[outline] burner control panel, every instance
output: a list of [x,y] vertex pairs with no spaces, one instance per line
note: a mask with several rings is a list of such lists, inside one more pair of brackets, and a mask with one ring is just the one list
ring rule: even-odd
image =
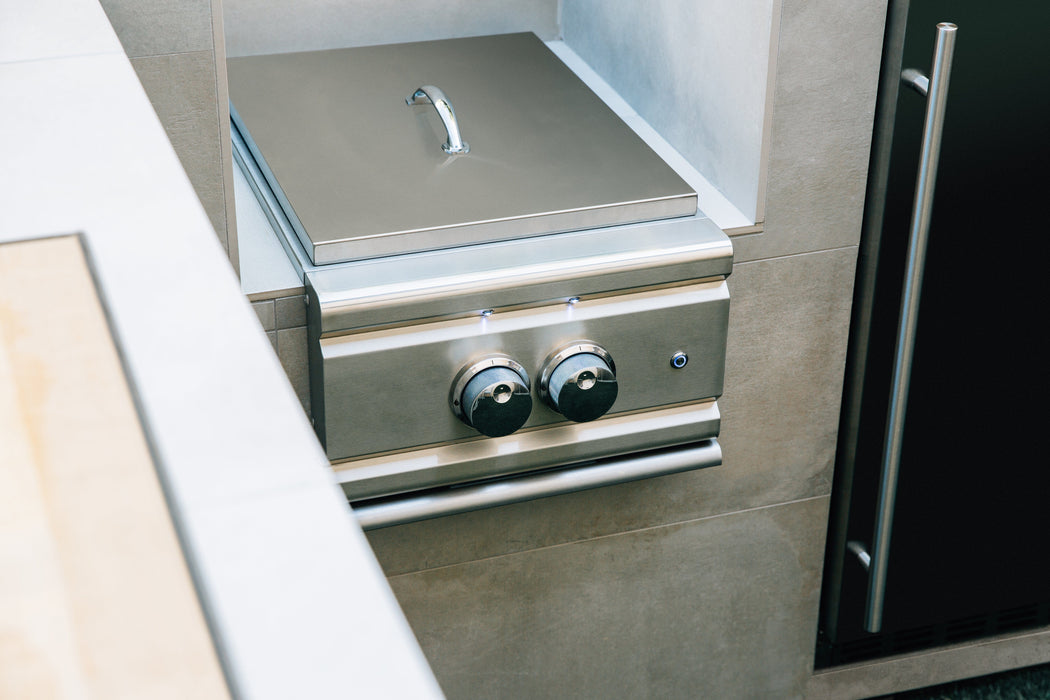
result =
[[[724,279],[675,287],[555,303],[527,309],[489,310],[484,314],[325,338],[319,341],[324,387],[324,405],[314,412],[330,457],[333,461],[406,448],[500,436],[568,421],[589,423],[605,416],[714,398],[721,394],[729,295]],[[713,359],[708,362],[692,361],[677,369],[673,359],[681,353]]]

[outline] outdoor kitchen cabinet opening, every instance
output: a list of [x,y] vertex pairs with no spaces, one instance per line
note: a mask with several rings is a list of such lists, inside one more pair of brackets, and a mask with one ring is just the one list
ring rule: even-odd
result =
[[[735,397],[727,376],[734,284],[755,291],[768,263],[747,265],[739,279],[733,243],[762,230],[778,5],[647,4],[644,16],[610,3],[491,3],[464,13],[395,13],[364,2],[328,17],[308,4],[269,13],[265,27],[235,2],[226,2],[229,84],[242,164],[281,236],[307,300],[300,366],[310,368],[306,404],[337,475],[444,689],[451,696],[493,696],[512,686],[521,695],[682,694],[685,687],[715,688],[734,666],[726,657],[759,659],[777,687],[798,682],[811,641],[800,619],[816,602],[796,594],[817,582],[826,501],[795,487],[806,479],[782,476],[772,460],[723,464],[721,403]],[[346,77],[377,56],[383,73],[413,62],[429,65],[460,60],[417,56],[431,48],[499,41],[540,52],[522,64],[550,63],[580,82],[656,157],[658,174],[641,179],[668,184],[668,192],[617,200],[686,204],[684,209],[506,233],[491,224],[550,222],[549,213],[593,211],[590,206],[540,207],[531,213],[472,215],[464,228],[442,220],[438,243],[424,224],[397,224],[380,234],[318,234],[316,227],[343,220],[317,204],[345,183],[318,168],[293,164],[297,150],[335,160],[336,141],[282,152],[281,99],[287,114],[325,107],[339,114],[372,110],[374,102],[351,105],[346,93],[311,88],[315,103],[294,92],[344,59],[331,74]],[[468,89],[440,77],[418,76],[390,90],[384,129],[352,128],[346,138],[356,150],[386,149],[392,160],[369,170],[353,192],[395,178],[407,142],[426,153],[412,177],[468,171],[492,154],[492,140]],[[783,357],[806,356],[809,337],[794,323],[835,323],[819,293],[785,309],[791,292],[744,297],[744,327],[781,317]],[[553,82],[513,73],[488,99],[490,110],[507,109],[522,84]],[[773,646],[741,627],[740,608],[765,618]],[[838,284],[847,276],[815,274],[806,255],[788,277]],[[377,133],[405,121],[412,136],[389,147],[378,145]],[[542,151],[542,135],[518,129],[501,141]],[[418,197],[381,199],[380,213],[406,214]],[[503,61],[487,48],[463,66],[488,69]],[[628,168],[606,168],[592,182],[606,185]],[[284,72],[298,60],[310,65],[299,83]],[[408,232],[417,242],[374,252]],[[738,380],[744,402],[759,403],[752,390]],[[414,59],[391,58],[407,42]],[[848,267],[848,255],[835,253],[835,265]],[[739,356],[751,363],[755,351],[744,346]],[[827,432],[801,426],[799,436]],[[797,375],[776,371],[774,383]],[[368,23],[348,20],[366,11]]]
[[[694,6],[668,7],[629,21],[607,4],[565,3],[551,17],[538,9],[526,23],[555,38],[545,42],[534,31],[302,51],[290,49],[375,41],[379,18],[366,37],[331,36],[308,42],[294,32],[269,37],[272,53],[262,53],[266,39],[230,27],[228,71],[236,159],[305,284],[310,415],[349,497],[356,503],[515,474],[539,481],[544,470],[709,440],[699,465],[719,464],[717,399],[722,390],[732,246],[722,229],[754,230],[761,211],[767,60],[724,39],[726,23],[754,27],[754,17],[721,17],[718,28],[707,25]],[[654,463],[600,464],[580,483],[531,485],[528,498],[693,468],[693,461],[663,456]],[[681,65],[719,65],[748,73],[747,89],[720,90],[727,71],[682,72]],[[642,105],[636,111],[570,47],[574,42]],[[612,60],[613,37],[636,48],[639,61]],[[683,144],[686,156],[660,135],[643,113]],[[660,41],[669,55],[649,59],[644,48]],[[492,504],[480,495],[446,513]],[[684,22],[695,25],[697,36],[670,31]],[[722,179],[717,186],[702,176],[692,161]],[[769,53],[771,41],[767,23],[758,53]],[[739,51],[718,61],[702,54],[718,50]],[[397,39],[419,32],[399,22]],[[706,144],[686,135],[722,135]],[[380,519],[387,526],[415,516]],[[707,216],[707,201],[723,221]],[[641,424],[659,416],[660,426]]]
[[[717,397],[722,393],[732,247],[728,237],[697,208],[697,192],[533,33],[524,33],[232,58],[227,62],[236,157],[302,271],[306,288],[311,414],[318,436],[361,520],[374,527],[719,464]],[[466,491],[399,498],[425,489],[466,485],[496,477],[517,477],[496,487],[479,483]],[[688,445],[694,450],[656,456],[649,451]],[[396,504],[364,501],[397,496]],[[551,476],[547,469],[580,465]]]

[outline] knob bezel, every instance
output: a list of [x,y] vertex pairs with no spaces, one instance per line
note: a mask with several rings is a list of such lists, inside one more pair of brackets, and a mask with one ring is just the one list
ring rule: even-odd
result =
[[562,346],[547,356],[543,363],[539,382],[538,391],[541,399],[553,409],[552,401],[549,395],[549,384],[551,376],[558,366],[569,357],[579,354],[592,354],[597,356],[605,362],[615,377],[616,373],[615,363],[607,350],[591,341],[579,340]]
[[522,365],[508,356],[503,354],[493,353],[482,357],[464,366],[457,374],[453,380],[449,395],[449,404],[454,414],[462,421],[469,426],[469,421],[463,408],[461,398],[464,390],[469,382],[482,371],[496,367],[503,367],[513,370],[521,377],[526,388],[531,388],[528,373]]

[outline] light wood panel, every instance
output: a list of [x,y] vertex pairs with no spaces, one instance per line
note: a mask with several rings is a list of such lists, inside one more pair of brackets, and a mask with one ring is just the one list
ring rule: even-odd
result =
[[0,698],[60,698],[141,699],[230,697],[190,578],[112,337],[78,238],[69,236],[0,245]]

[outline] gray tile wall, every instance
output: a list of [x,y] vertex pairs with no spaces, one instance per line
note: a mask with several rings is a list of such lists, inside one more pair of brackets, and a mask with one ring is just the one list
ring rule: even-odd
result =
[[662,0],[641,4],[631,0],[562,0],[562,31],[566,42],[743,213],[754,222],[759,212],[759,191],[772,21],[775,0]]
[[228,122],[228,92],[226,88],[221,0],[183,0],[174,3],[161,0],[100,0],[102,5],[163,125],[182,164],[222,244],[236,269],[238,262],[233,206],[232,177]]
[[254,302],[252,306],[258,317],[261,325],[270,340],[286,374],[307,415],[311,415],[310,400],[309,373],[307,353],[306,297],[302,294]]
[[811,669],[810,650],[815,640],[814,613],[818,603],[823,543],[812,531],[826,519],[826,497],[537,549],[391,577],[390,582],[448,698],[775,698],[779,700],[801,697]]

